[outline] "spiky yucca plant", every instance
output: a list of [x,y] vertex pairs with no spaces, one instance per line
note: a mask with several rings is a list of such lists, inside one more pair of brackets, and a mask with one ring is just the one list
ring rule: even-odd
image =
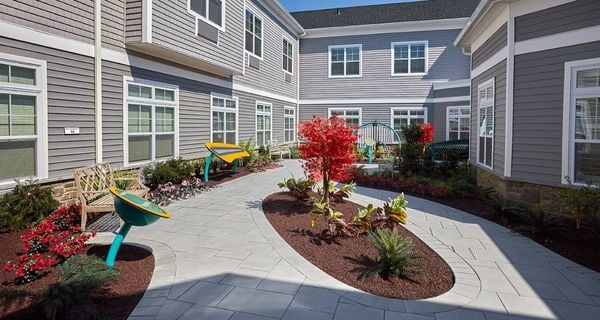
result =
[[396,228],[392,229],[378,229],[369,232],[369,237],[378,252],[378,257],[374,264],[368,267],[361,275],[359,281],[363,282],[376,275],[380,275],[385,278],[392,276],[405,277],[412,275],[415,271],[415,260],[421,256],[415,250],[411,239],[404,238],[400,237]]

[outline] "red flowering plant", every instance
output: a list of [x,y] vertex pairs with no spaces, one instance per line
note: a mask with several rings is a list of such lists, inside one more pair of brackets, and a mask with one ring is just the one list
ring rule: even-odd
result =
[[12,272],[14,271],[17,278],[17,283],[25,283],[33,281],[40,277],[43,270],[51,266],[56,263],[56,259],[51,257],[46,256],[39,253],[33,254],[22,254],[15,263],[9,262],[4,266],[5,271]]
[[306,142],[299,147],[301,157],[304,161],[303,166],[309,177],[316,181],[322,181],[322,189],[324,193],[324,199],[329,199],[329,182],[334,180],[343,181],[349,177],[350,170],[353,166],[354,157],[353,148],[358,138],[352,132],[352,128],[347,126],[345,120],[334,115],[327,120],[321,117],[315,117],[311,120],[302,123],[299,128],[300,134]]

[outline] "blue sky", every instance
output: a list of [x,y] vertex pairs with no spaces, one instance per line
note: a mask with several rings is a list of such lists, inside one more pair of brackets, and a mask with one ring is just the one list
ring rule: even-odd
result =
[[290,12],[296,11],[313,10],[318,9],[333,8],[355,6],[378,4],[389,3],[403,2],[416,1],[414,0],[279,0]]

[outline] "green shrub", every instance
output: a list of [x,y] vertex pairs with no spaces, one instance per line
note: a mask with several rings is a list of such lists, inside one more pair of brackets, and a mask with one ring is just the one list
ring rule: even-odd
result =
[[252,162],[257,159],[256,158],[257,156],[255,152],[255,146],[253,142],[253,138],[251,137],[245,142],[240,145],[243,150],[247,152],[250,156],[246,158],[243,159],[243,164]]
[[569,179],[567,179],[569,186],[565,188],[556,191],[557,204],[560,210],[571,217],[575,222],[577,231],[581,228],[581,224],[585,217],[590,216],[596,216],[600,215],[600,186],[588,183],[584,186],[578,187],[573,185]]
[[127,174],[127,171],[123,170],[119,170],[121,171],[114,171],[113,173],[113,177],[115,181],[115,184],[116,188],[123,190],[130,190],[133,184],[133,180],[129,179],[125,179],[123,178],[128,178],[132,175]]
[[402,133],[404,140],[400,148],[400,160],[399,158],[400,171],[405,175],[409,175],[420,174],[423,170],[425,162],[424,161],[424,145],[418,141],[424,132],[418,124],[411,124],[411,125],[402,127]]
[[509,225],[514,218],[519,215],[523,208],[508,200],[503,199],[495,194],[488,199],[488,203],[493,210],[493,214],[498,217],[503,225]]
[[291,157],[294,159],[299,159],[301,156],[300,152],[298,147],[294,146],[292,147],[290,147]]
[[27,181],[17,183],[13,191],[0,197],[0,228],[8,228],[12,230],[19,230],[32,223],[39,222],[58,208],[59,203],[53,196],[53,189],[48,186],[42,186],[32,179]]
[[313,186],[315,185],[315,181],[310,178],[301,178],[297,179],[293,176],[288,179],[283,181],[282,183],[278,183],[278,188],[288,188],[290,194],[296,198],[301,200],[305,200],[309,198],[308,192],[312,190]]
[[192,178],[196,173],[196,167],[188,160],[180,158],[174,158],[161,162],[157,163],[152,167],[148,167],[144,168],[143,172],[145,176],[145,181],[148,186],[155,189],[159,184],[160,185],[170,182],[175,184],[179,184],[184,180]]
[[471,165],[464,165],[458,167],[456,171],[450,176],[447,182],[447,185],[456,196],[463,198],[475,198],[486,199],[490,197],[493,191],[493,188],[484,188],[477,185],[476,172]]
[[331,180],[330,183],[330,189],[329,191],[330,197],[334,202],[341,203],[345,198],[349,198],[351,195],[356,189],[357,184],[355,182],[351,182],[347,183],[341,188],[337,190],[335,190],[335,185]]
[[563,215],[552,213],[539,206],[526,207],[516,212],[518,221],[520,225],[513,230],[518,231],[523,231],[540,236],[546,239],[555,237],[564,232],[567,228],[566,220]]
[[378,252],[378,257],[372,265],[367,268],[361,275],[359,281],[365,281],[374,276],[379,275],[386,279],[391,276],[404,277],[410,277],[415,271],[415,261],[420,257],[419,253],[415,251],[414,246],[411,239],[406,239],[399,236],[397,229],[379,229],[369,232],[369,237]]

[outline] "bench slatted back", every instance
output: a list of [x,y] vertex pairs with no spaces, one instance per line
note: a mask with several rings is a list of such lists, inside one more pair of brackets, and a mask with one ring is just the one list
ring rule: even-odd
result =
[[111,167],[109,163],[103,162],[98,164],[75,170],[74,175],[76,184],[81,202],[87,204],[109,193],[109,188],[115,185]]

